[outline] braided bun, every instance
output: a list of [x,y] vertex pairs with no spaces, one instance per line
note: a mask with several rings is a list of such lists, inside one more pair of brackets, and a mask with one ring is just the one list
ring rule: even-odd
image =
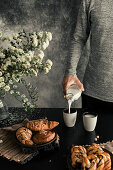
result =
[[111,160],[110,155],[106,152],[104,152],[102,148],[99,145],[95,144],[91,144],[93,145],[89,146],[86,148],[82,146],[73,146],[71,149],[71,155],[72,167],[74,167],[75,169],[79,169],[86,170],[84,169],[95,170],[111,170]]

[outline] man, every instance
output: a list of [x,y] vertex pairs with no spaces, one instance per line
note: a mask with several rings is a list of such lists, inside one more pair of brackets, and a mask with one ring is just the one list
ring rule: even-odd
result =
[[[99,111],[107,109],[113,109],[113,1],[111,0],[82,0],[79,11],[77,21],[76,27],[70,49],[70,53],[67,59],[67,66],[65,75],[63,81],[62,85],[63,83],[64,94],[66,94],[66,90],[73,84],[75,84],[81,88],[83,92],[83,107],[86,107],[94,111]],[[90,38],[90,52],[89,59],[84,76],[83,85],[80,81],[77,76],[76,70],[78,62],[80,58],[83,49],[86,44],[88,38]]]

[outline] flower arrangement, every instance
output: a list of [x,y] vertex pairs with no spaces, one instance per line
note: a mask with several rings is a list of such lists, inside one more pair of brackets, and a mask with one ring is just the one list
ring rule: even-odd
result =
[[[32,87],[34,86],[30,83],[26,82],[25,78],[23,77],[30,76],[37,76],[39,72],[44,72],[46,75],[51,69],[52,65],[52,61],[48,58],[45,62],[43,59],[44,59],[44,51],[49,45],[49,43],[52,39],[52,34],[49,32],[34,32],[28,33],[24,30],[22,31],[17,33],[7,37],[8,36],[3,36],[1,32],[0,33],[0,96],[3,97],[9,92],[11,94],[15,96],[17,100],[18,100],[23,103],[22,104],[25,110],[28,111],[28,110],[32,112],[36,105],[38,98],[38,94],[37,87]],[[18,83],[23,83],[29,93],[30,98],[31,96],[31,101],[29,101],[25,94],[21,94],[18,90]]]

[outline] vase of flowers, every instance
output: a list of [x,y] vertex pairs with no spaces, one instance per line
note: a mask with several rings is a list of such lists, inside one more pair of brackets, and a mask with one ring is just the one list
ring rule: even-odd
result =
[[[44,54],[44,50],[48,47],[50,42],[52,39],[52,34],[49,32],[34,32],[28,33],[24,30],[10,36],[4,36],[1,32],[0,35],[0,96],[2,97],[0,101],[1,101],[1,109],[3,104],[2,99],[8,93],[15,96],[14,97],[22,103],[22,105],[26,111],[34,112],[33,111],[36,106],[37,108],[38,95],[38,91],[37,87],[34,87],[31,83],[26,81],[25,77],[28,76],[32,77],[34,76],[38,76],[38,74],[43,72],[43,73],[47,74],[51,69],[52,65],[52,61],[50,59],[46,59],[45,55]],[[31,100],[29,101],[28,96],[27,98],[25,94],[20,93],[18,89],[18,84],[21,83],[24,85],[28,92]],[[0,111],[0,115],[4,112]],[[43,60],[44,58],[45,56],[45,60]]]

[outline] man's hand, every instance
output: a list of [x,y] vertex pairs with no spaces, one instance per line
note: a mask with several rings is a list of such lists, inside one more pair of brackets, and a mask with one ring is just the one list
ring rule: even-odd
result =
[[66,92],[69,87],[74,84],[76,84],[83,92],[84,90],[84,89],[83,85],[77,77],[78,76],[68,76],[64,77],[64,78],[62,83],[64,95],[66,95]]

